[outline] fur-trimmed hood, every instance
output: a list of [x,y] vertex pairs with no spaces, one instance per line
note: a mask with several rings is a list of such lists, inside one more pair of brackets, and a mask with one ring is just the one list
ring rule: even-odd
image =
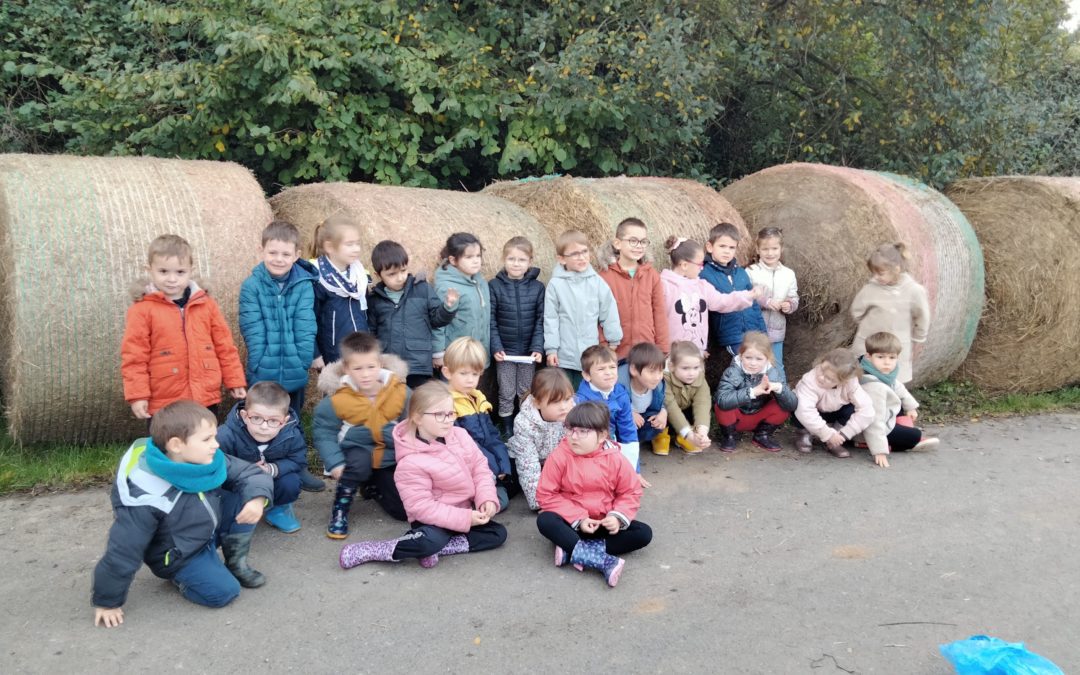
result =
[[[133,303],[141,301],[145,297],[160,292],[152,283],[148,277],[140,277],[132,282],[129,287],[129,294]],[[192,298],[201,290],[205,293],[209,293],[208,287],[199,280],[194,279],[189,282],[189,286]]]
[[[332,395],[341,388],[344,375],[342,361],[336,361],[325,366],[318,377],[317,388],[324,395]],[[379,356],[382,369],[379,381],[386,382],[390,374],[395,375],[400,381],[405,382],[408,374],[408,368],[404,360],[396,355],[388,353],[383,353]]]

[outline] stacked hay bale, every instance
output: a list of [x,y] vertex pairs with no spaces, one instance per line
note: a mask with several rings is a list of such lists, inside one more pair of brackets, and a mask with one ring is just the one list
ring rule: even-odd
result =
[[915,348],[914,385],[928,385],[945,379],[961,363],[969,350],[982,307],[983,282],[982,259],[978,244],[966,219],[940,194],[901,176],[822,165],[796,163],[769,168],[747,177],[720,191],[741,213],[752,231],[771,225],[784,230],[784,262],[797,273],[802,307],[790,318],[784,354],[790,380],[795,380],[810,368],[814,357],[830,349],[850,344],[856,329],[848,311],[855,294],[870,279],[865,260],[877,245],[897,241],[904,242],[910,252],[909,273],[928,290],[931,308],[931,327],[926,343]]
[[68,156],[0,155],[0,323],[5,330],[0,356],[4,401],[10,433],[19,443],[52,442],[85,443],[125,440],[145,433],[145,421],[134,421],[123,398],[119,366],[119,353],[131,283],[143,275],[149,242],[159,234],[174,233],[186,238],[194,247],[195,275],[207,286],[235,328],[239,287],[256,262],[259,232],[271,217],[262,190],[247,170],[235,164],[141,158],[88,158]]
[[1080,382],[1080,361],[1076,357],[1080,337],[1080,177],[997,177],[959,181],[947,187],[946,193],[970,221],[981,244],[986,261],[986,311],[968,357],[957,375],[990,392],[1041,392]]

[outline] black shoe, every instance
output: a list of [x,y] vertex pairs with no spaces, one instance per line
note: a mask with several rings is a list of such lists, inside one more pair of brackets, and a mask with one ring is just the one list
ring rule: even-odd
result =
[[777,430],[778,426],[760,422],[753,433],[752,443],[756,446],[761,448],[769,452],[777,452],[781,450],[781,446],[772,438],[772,434]]
[[326,486],[324,481],[313,476],[305,466],[300,473],[301,489],[305,491],[314,492],[320,492],[325,490]]

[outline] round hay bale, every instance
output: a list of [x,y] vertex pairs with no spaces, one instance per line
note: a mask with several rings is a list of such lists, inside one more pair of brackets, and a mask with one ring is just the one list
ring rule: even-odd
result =
[[945,380],[967,355],[982,308],[982,257],[968,221],[939,193],[902,176],[823,165],[796,163],[772,167],[747,177],[720,191],[741,213],[751,231],[770,226],[783,228],[785,240],[784,262],[796,272],[800,290],[801,307],[789,320],[784,352],[789,379],[795,380],[810,368],[815,357],[830,349],[851,344],[856,327],[848,312],[855,294],[870,279],[865,261],[875,246],[897,240],[906,243],[911,256],[908,266],[911,275],[928,290],[932,319],[926,343],[914,347],[914,387]]
[[946,194],[971,222],[986,259],[986,315],[980,324],[972,348],[957,375],[990,392],[1042,392],[1080,382],[1080,363],[1075,356],[1080,343],[1080,177],[995,177],[959,181],[946,187]]
[[553,239],[568,229],[579,229],[587,235],[595,251],[613,238],[616,225],[628,216],[643,219],[649,230],[650,252],[657,268],[668,267],[670,258],[663,245],[666,238],[673,235],[704,241],[711,227],[726,220],[738,226],[744,234],[739,250],[740,261],[745,262],[752,245],[745,231],[743,220],[729,202],[713,189],[691,180],[638,177],[591,178],[549,177],[494,183],[483,191],[507,199],[530,211],[546,227]]
[[132,281],[144,276],[148,243],[159,234],[172,233],[185,237],[194,248],[195,275],[209,289],[229,319],[237,342],[236,318],[239,286],[256,262],[259,233],[271,217],[262,190],[247,169],[232,163],[141,158],[96,158],[0,154],[0,314],[6,335],[0,344],[4,401],[10,432],[19,443],[53,442],[88,443],[128,440],[146,432],[145,422],[134,420],[123,398],[118,355]]

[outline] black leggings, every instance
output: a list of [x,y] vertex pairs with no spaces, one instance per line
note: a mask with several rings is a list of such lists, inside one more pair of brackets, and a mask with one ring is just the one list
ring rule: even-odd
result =
[[[828,412],[823,412],[819,411],[819,414],[826,423],[837,423],[845,426],[855,411],[854,405],[849,403],[844,405],[836,411]],[[803,429],[804,427],[794,414],[790,418],[796,428]]]
[[453,536],[464,535],[468,541],[470,553],[497,548],[505,542],[507,535],[505,527],[497,522],[491,521],[486,524],[472,527],[468,533],[460,533],[443,528],[414,521],[410,530],[399,539],[392,555],[393,560],[427,557],[439,552]]
[[594,534],[588,534],[575,530],[561,517],[553,512],[541,512],[537,518],[537,528],[542,535],[570,554],[581,539],[604,539],[607,553],[613,555],[622,555],[645,547],[652,541],[652,530],[647,524],[637,521],[631,521],[629,527],[613,535],[601,526]]
[[909,427],[896,424],[893,429],[886,436],[887,441],[892,451],[901,451],[911,449],[921,441],[922,433],[920,429],[913,427]]

